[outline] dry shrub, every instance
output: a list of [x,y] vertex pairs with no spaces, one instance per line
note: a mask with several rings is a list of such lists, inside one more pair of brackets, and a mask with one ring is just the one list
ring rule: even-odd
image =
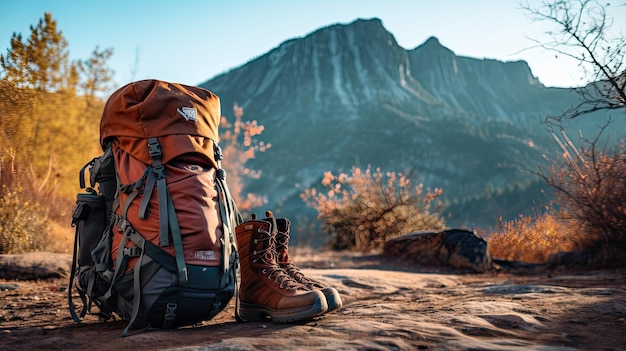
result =
[[444,220],[437,214],[431,212],[431,204],[442,192],[439,188],[432,192],[424,192],[422,183],[414,187],[408,178],[400,173],[390,172],[383,173],[379,168],[374,171],[369,167],[364,171],[355,167],[350,175],[344,174],[334,175],[330,172],[326,172],[321,185],[326,189],[325,193],[319,192],[314,188],[304,190],[300,197],[311,207],[318,211],[318,219],[321,223],[321,229],[331,233],[330,248],[337,250],[353,250],[366,251],[381,248],[386,240],[418,230],[439,230],[445,227]]
[[517,219],[510,221],[499,221],[495,232],[487,239],[491,256],[498,259],[536,263],[544,263],[552,253],[573,251],[579,249],[581,234],[574,222],[554,213],[544,213],[534,217],[521,215]]
[[4,253],[8,254],[42,250],[45,246],[46,242],[47,226],[47,209],[36,202],[32,202],[25,199],[24,193],[22,188],[8,190],[3,186],[4,193],[0,199],[0,253]]
[[48,229],[49,217],[48,202],[51,197],[52,190],[48,184],[49,180],[47,175],[42,181],[25,165],[18,162],[15,149],[0,144],[0,253],[18,253],[43,250],[48,242]]
[[601,132],[594,141],[581,138],[584,145],[577,149],[562,131],[562,136],[565,141],[560,144],[563,151],[563,156],[561,162],[555,162],[553,166],[542,174],[544,178],[557,192],[556,202],[568,216],[576,220],[583,229],[584,237],[581,242],[584,249],[590,250],[594,253],[596,263],[615,261],[623,263],[623,256],[626,252],[626,145],[623,141],[610,152],[598,148],[598,142]]
[[69,223],[71,220],[71,214],[69,213],[61,219],[49,221],[48,229],[48,233],[47,237],[48,241],[44,246],[45,251],[59,253],[72,253],[75,230]]

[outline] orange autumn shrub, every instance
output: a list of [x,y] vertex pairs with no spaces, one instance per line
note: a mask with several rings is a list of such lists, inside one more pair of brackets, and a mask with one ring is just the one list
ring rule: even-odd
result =
[[[392,238],[420,230],[439,230],[445,227],[444,219],[438,214],[441,204],[433,203],[442,193],[441,188],[430,192],[425,191],[422,184],[414,186],[407,176],[394,172],[383,172],[379,169],[373,170],[369,167],[364,170],[354,167],[350,175],[343,173],[335,175],[331,172],[326,172],[321,182],[323,191],[312,188],[302,191],[301,197],[307,205],[317,210],[322,230],[332,235],[328,246],[336,250],[350,250],[367,251],[381,248],[386,241]],[[430,205],[439,205],[433,210]]]
[[544,213],[534,217],[521,215],[516,219],[509,221],[500,221],[496,228],[496,232],[488,237],[489,250],[492,257],[497,259],[537,263],[544,263],[552,253],[572,251],[580,248],[581,233],[573,221],[553,213]]

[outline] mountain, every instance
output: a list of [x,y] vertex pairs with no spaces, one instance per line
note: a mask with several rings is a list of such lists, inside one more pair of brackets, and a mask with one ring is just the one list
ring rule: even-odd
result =
[[[291,218],[313,219],[316,214],[299,199],[300,188],[317,187],[325,171],[348,172],[354,166],[364,167],[370,165],[384,170],[415,174],[414,182],[423,182],[426,188],[443,188],[447,209],[447,225],[491,228],[500,216],[511,218],[541,202],[543,188],[538,180],[523,168],[534,169],[545,162],[542,154],[554,154],[556,145],[541,122],[548,115],[557,115],[575,101],[576,95],[567,89],[545,87],[533,74],[525,61],[506,62],[458,56],[433,37],[412,50],[403,49],[378,19],[358,19],[350,24],[335,24],[319,29],[304,37],[288,40],[258,58],[200,84],[220,96],[224,115],[228,117],[234,102],[244,108],[245,116],[266,127],[260,138],[273,146],[251,162],[251,168],[262,171],[262,177],[249,183],[246,190],[268,196],[268,203],[257,212],[263,213],[266,208]],[[594,126],[588,122],[575,125],[572,130]]]

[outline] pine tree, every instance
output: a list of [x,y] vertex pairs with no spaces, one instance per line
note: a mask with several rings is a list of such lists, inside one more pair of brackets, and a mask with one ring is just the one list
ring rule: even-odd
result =
[[0,55],[0,61],[4,74],[2,78],[14,83],[19,88],[29,88],[46,92],[69,91],[75,90],[78,80],[78,74],[77,65],[69,61],[69,52],[67,48],[67,42],[61,32],[57,30],[57,22],[52,17],[52,13],[45,13],[44,18],[39,20],[37,26],[30,26],[31,33],[29,39],[24,43],[21,34],[13,33],[7,55]]
[[109,89],[109,85],[112,81],[114,72],[106,66],[107,61],[113,54],[113,48],[104,49],[101,52],[97,46],[93,51],[90,58],[86,60],[78,62],[78,67],[80,72],[84,78],[80,85],[83,93],[90,101],[94,99],[98,93],[106,93]]

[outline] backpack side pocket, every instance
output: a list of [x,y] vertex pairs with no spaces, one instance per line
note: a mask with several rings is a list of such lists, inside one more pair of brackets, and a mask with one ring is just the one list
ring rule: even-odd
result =
[[78,264],[79,267],[93,265],[92,252],[94,248],[98,245],[108,224],[107,211],[104,197],[90,193],[86,193],[77,195],[77,203],[72,216],[72,225],[76,227],[77,252]]
[[[90,294],[91,287],[88,286],[88,279],[84,279],[86,273],[93,272],[94,261],[92,257],[92,252],[101,240],[108,223],[107,216],[107,211],[104,197],[96,194],[92,189],[88,189],[88,193],[82,193],[77,195],[76,205],[72,214],[72,224],[76,229],[74,243],[72,264],[68,286],[68,303],[71,315],[74,321],[79,322],[90,309],[92,301]],[[80,315],[76,314],[72,293],[72,289],[75,285],[83,305]]]

